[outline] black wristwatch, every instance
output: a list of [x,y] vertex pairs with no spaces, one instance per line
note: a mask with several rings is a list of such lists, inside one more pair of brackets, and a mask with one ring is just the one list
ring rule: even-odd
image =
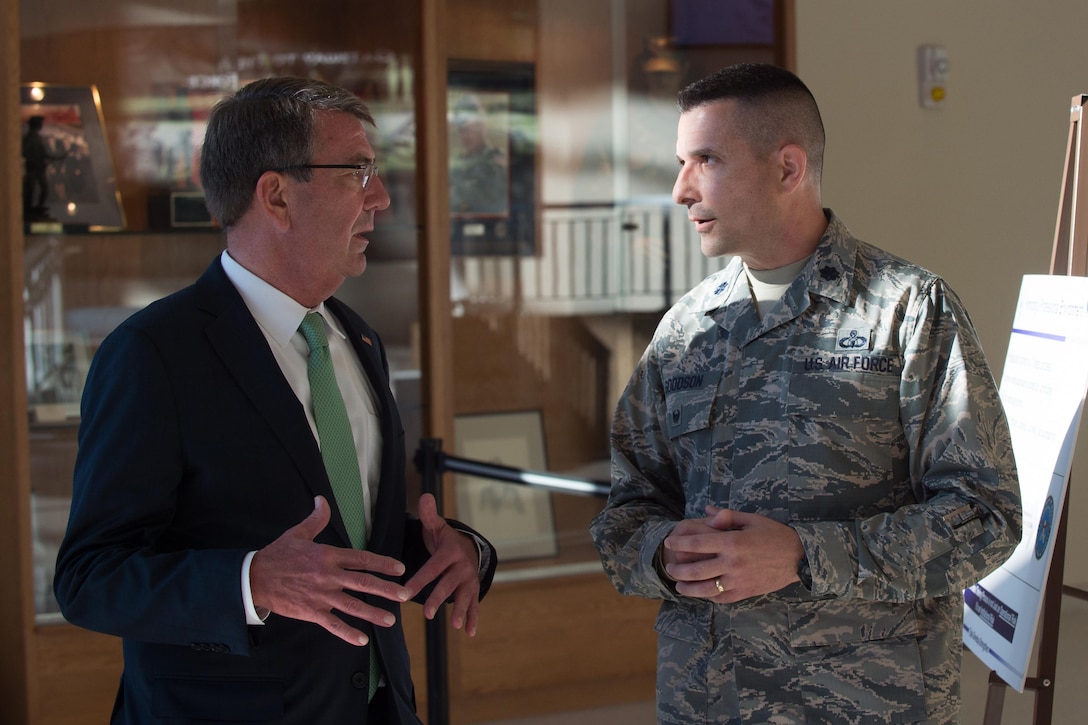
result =
[[811,591],[812,587],[812,579],[809,561],[806,554],[799,560],[797,568],[797,574],[803,586],[807,589]]

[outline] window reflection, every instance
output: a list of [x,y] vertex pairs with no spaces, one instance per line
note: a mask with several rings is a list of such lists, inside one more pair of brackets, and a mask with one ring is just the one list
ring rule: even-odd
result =
[[361,312],[383,335],[408,441],[419,441],[422,406],[418,359],[418,233],[415,94],[419,4],[317,3],[302,5],[284,0],[194,0],[179,5],[171,0],[111,0],[90,4],[77,0],[20,3],[21,81],[98,87],[106,144],[111,152],[127,225],[123,233],[93,233],[61,223],[26,227],[24,329],[29,410],[35,600],[42,622],[57,610],[52,595],[52,567],[67,518],[79,420],[79,398],[89,362],[102,339],[135,310],[194,281],[224,246],[221,232],[200,212],[202,199],[199,177],[200,149],[208,113],[218,98],[250,80],[274,74],[317,77],[353,90],[368,103],[379,127],[373,137],[392,206],[378,217],[365,278],[345,284],[338,296]]

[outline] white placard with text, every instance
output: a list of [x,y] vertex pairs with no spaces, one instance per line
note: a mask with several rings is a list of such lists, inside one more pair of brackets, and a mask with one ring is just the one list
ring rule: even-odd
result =
[[987,665],[1018,692],[1023,692],[1040,616],[1053,550],[1054,536],[1061,514],[1088,381],[1088,278],[1057,275],[1026,275],[1023,279],[1001,382],[1001,397],[1009,420],[1023,503],[1023,538],[1007,563],[964,593],[964,643]]

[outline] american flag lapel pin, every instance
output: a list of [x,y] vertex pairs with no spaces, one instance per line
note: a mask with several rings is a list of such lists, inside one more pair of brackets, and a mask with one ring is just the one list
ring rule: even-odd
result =
[[361,334],[360,336],[362,341],[369,346],[373,346],[372,340],[367,336]]

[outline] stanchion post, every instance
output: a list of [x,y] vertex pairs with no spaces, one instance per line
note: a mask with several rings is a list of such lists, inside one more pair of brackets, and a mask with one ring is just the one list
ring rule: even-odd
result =
[[[445,620],[445,605],[441,605],[432,620],[425,621],[425,638],[428,704],[427,703],[428,725],[449,725],[448,653]],[[442,443],[440,439],[422,439],[416,461],[422,477],[422,491],[434,495],[439,515],[443,513],[441,450]]]

